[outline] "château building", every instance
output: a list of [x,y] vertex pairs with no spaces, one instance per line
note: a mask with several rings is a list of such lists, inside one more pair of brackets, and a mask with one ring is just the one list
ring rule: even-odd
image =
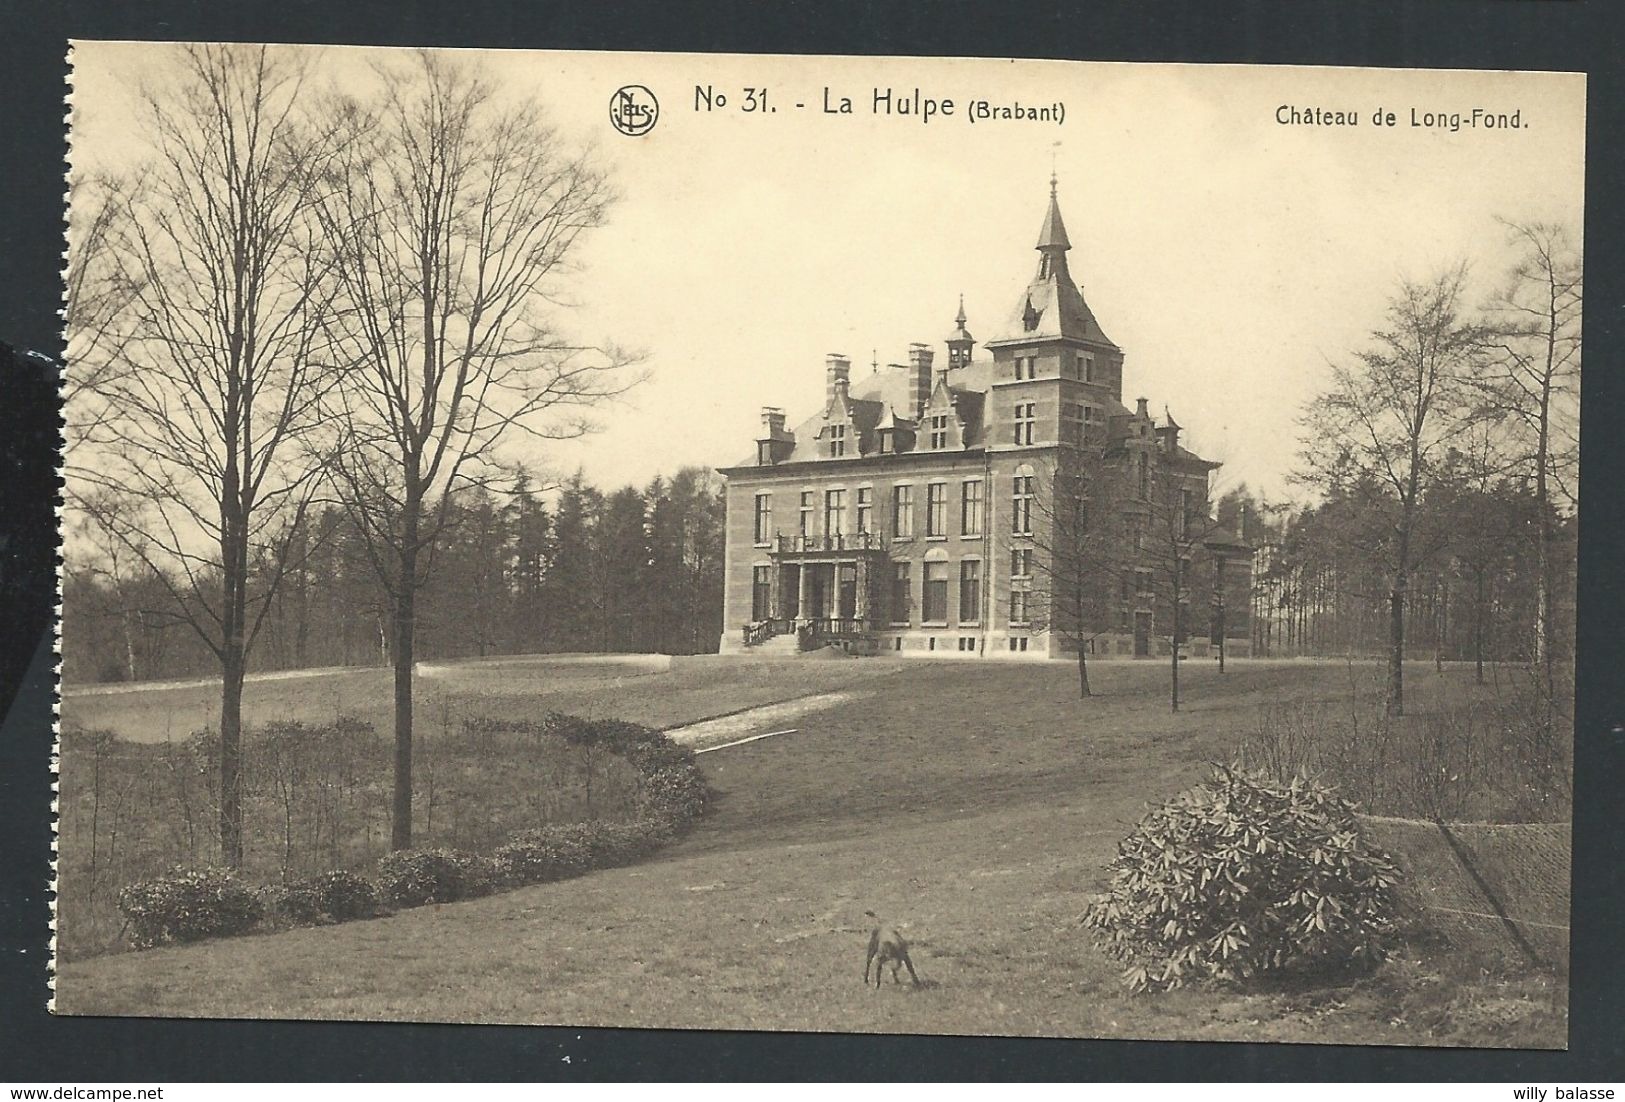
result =
[[856,381],[846,355],[826,357],[824,406],[791,429],[781,408],[765,407],[754,455],[723,472],[727,480],[723,654],[834,645],[861,652],[1027,657],[1166,655],[1177,631],[1187,654],[1205,655],[1223,638],[1229,654],[1247,654],[1251,548],[1210,520],[1209,474],[1220,465],[1186,450],[1172,416],[1155,421],[1144,397],[1123,405],[1124,353],[1104,332],[1070,273],[1068,240],[1052,179],[1034,273],[996,337],[977,346],[962,303],[943,348],[911,344],[906,364],[879,367]]

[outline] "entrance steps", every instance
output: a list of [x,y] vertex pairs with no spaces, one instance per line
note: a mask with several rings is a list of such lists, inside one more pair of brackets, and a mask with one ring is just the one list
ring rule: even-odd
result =
[[764,657],[793,657],[799,653],[799,642],[796,632],[792,632],[774,636],[756,645],[746,648],[746,652],[752,655]]

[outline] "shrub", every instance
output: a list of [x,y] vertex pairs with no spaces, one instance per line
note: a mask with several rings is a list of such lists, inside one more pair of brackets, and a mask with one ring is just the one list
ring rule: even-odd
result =
[[263,906],[257,894],[225,869],[177,867],[170,875],[128,885],[118,893],[117,905],[129,923],[132,944],[139,949],[170,942],[185,942],[244,933],[255,926],[263,915]]
[[685,826],[703,814],[710,795],[710,790],[703,777],[691,763],[668,765],[646,774],[640,798],[640,811],[646,816],[671,820],[673,831]]
[[352,872],[339,870],[296,881],[281,889],[278,900],[278,909],[291,921],[308,924],[326,919],[339,922],[372,917],[379,911],[378,891],[370,881]]
[[1151,810],[1121,845],[1111,866],[1110,892],[1092,902],[1083,917],[1103,950],[1127,965],[1122,979],[1134,991],[1175,988],[1192,981],[1237,982],[1268,973],[1344,968],[1380,960],[1393,930],[1395,867],[1389,857],[1364,842],[1353,806],[1325,786],[1302,777],[1284,785],[1263,775],[1220,766],[1210,780]]
[[496,851],[494,858],[503,882],[516,886],[549,882],[581,874],[591,867],[593,854],[587,838],[581,828],[576,826],[549,826],[520,832]]
[[668,824],[659,820],[644,818],[625,822],[595,822],[587,825],[587,843],[594,867],[609,867],[634,861],[658,848],[667,838],[671,832]]
[[322,921],[323,913],[318,892],[310,879],[274,887],[263,890],[268,910],[272,911],[279,917],[297,925],[311,925]]
[[412,907],[430,903],[444,903],[486,895],[495,889],[498,877],[496,864],[492,860],[461,851],[446,849],[397,851],[381,859],[378,866],[378,892],[388,902],[401,907]]

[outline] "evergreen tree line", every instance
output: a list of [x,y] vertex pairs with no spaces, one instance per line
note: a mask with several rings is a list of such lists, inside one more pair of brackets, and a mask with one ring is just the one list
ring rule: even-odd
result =
[[[1393,536],[1385,520],[1394,509],[1379,483],[1366,478],[1310,507],[1272,505],[1241,486],[1220,502],[1221,521],[1230,528],[1240,516],[1247,541],[1255,547],[1251,608],[1253,654],[1257,656],[1381,657],[1390,648],[1389,583],[1382,556],[1371,551]],[[1424,549],[1406,595],[1406,658],[1412,660],[1528,663],[1535,660],[1541,508],[1531,487],[1517,479],[1474,480],[1459,474],[1434,484],[1420,513]],[[1554,642],[1559,660],[1572,658],[1575,519],[1548,509],[1547,531],[1555,533],[1553,572],[1558,598],[1554,605]]]
[[[685,468],[670,477],[605,493],[576,474],[551,494],[524,482],[512,493],[496,494],[480,487],[460,491],[449,509],[450,521],[435,547],[418,608],[418,660],[550,652],[647,652],[686,654],[716,651],[721,629],[724,500],[720,478],[705,468]],[[69,682],[110,682],[208,676],[219,662],[192,630],[175,594],[183,590],[145,564],[117,554],[118,544],[91,526],[65,566],[63,595],[64,679]],[[294,540],[293,564],[276,588],[252,666],[261,671],[332,666],[380,666],[390,664],[390,604],[350,514],[337,504],[313,510]]]

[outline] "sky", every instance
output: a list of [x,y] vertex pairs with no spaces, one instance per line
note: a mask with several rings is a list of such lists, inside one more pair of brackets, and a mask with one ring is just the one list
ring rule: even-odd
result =
[[[508,98],[528,99],[573,142],[593,146],[621,195],[605,226],[583,241],[565,332],[642,350],[647,380],[600,414],[601,432],[520,455],[556,474],[580,468],[600,487],[642,482],[689,464],[728,466],[753,454],[762,405],[785,407],[794,425],[823,403],[825,354],[849,355],[856,380],[878,363],[904,362],[911,341],[942,348],[962,294],[971,333],[995,338],[1031,278],[1052,170],[1071,243],[1070,269],[1104,330],[1125,352],[1124,402],[1144,395],[1156,417],[1171,410],[1195,451],[1224,462],[1217,486],[1249,485],[1275,498],[1291,494],[1301,407],[1329,384],[1331,365],[1361,347],[1401,278],[1422,279],[1465,260],[1477,294],[1488,294],[1509,263],[1501,219],[1561,221],[1579,230],[1583,207],[1584,77],[1579,74],[1131,64],[982,59],[451,51],[482,68]],[[136,92],[165,73],[163,45],[80,41],[73,46],[72,171],[119,171],[146,156]],[[314,56],[321,79],[356,88],[391,50],[318,46]],[[660,103],[657,123],[642,136],[623,136],[610,125],[611,94],[627,84],[645,85]],[[966,109],[976,99],[996,105],[1065,105],[1061,122],[976,119]],[[874,90],[953,101],[953,114],[875,114]],[[1281,123],[1291,107],[1354,114],[1356,126]],[[1518,129],[1466,126],[1474,109],[1517,117]],[[765,91],[768,110],[744,111],[747,87]],[[696,107],[699,86],[726,96],[726,106]],[[824,112],[825,89],[833,106],[849,97],[852,114]],[[1372,124],[1375,111],[1393,112],[1394,126]]]

